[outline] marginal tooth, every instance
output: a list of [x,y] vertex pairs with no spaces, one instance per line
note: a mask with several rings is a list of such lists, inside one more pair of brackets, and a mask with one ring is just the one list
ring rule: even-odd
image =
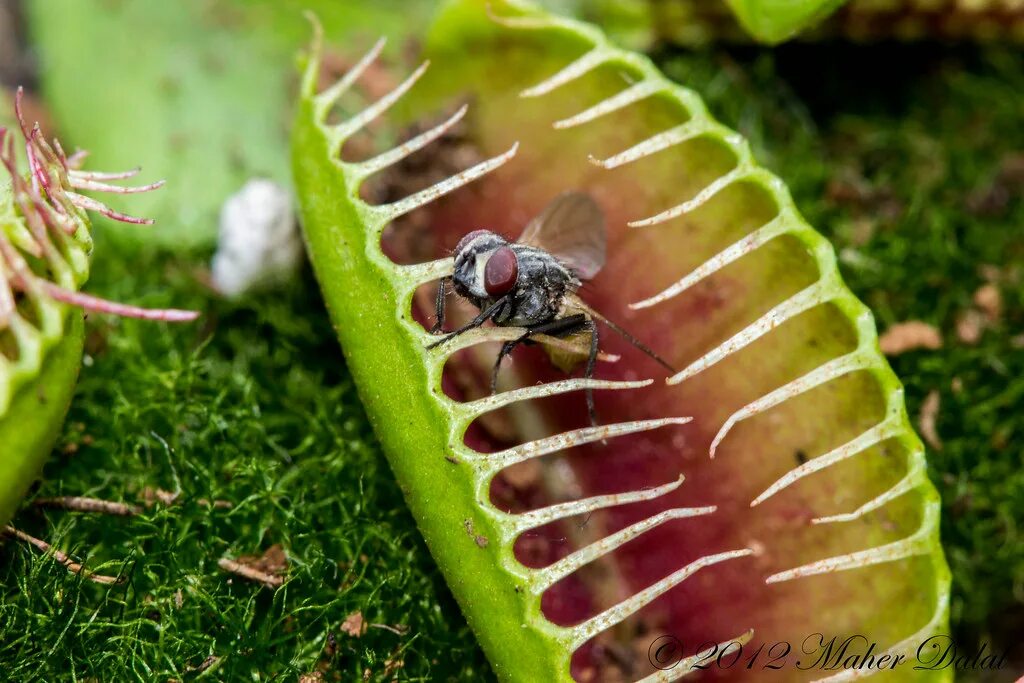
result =
[[[429,354],[428,369],[433,379],[430,385],[439,387],[445,361],[449,357],[464,349],[483,343],[514,340],[520,338],[524,332],[523,328],[509,327],[484,327],[465,332],[438,346],[431,346],[438,342],[440,335],[432,334],[416,323],[407,321],[407,325],[414,333],[418,333],[421,341]],[[580,347],[565,339],[538,334],[532,336],[531,340],[544,346],[576,354],[580,354]],[[613,363],[620,360],[620,356],[599,350],[595,360],[604,363]],[[453,401],[441,393],[437,393],[438,398],[446,402],[451,410],[462,411],[464,405]],[[412,290],[404,292],[405,309],[399,309],[399,315],[408,308],[412,294]]]
[[[574,552],[549,566],[536,570],[532,579],[535,594],[540,594],[562,579],[594,560],[611,552],[648,531],[669,521],[710,514],[717,510],[715,506],[693,508],[676,508],[667,510],[637,522],[615,533],[609,535]],[[643,595],[665,582],[665,579],[633,596],[629,600],[635,600],[638,596]],[[672,586],[668,585],[660,592],[643,601],[636,609],[650,601]],[[617,622],[612,622],[600,628],[598,632]],[[681,572],[677,572],[666,579],[670,580]],[[622,618],[628,617],[629,611]],[[583,641],[594,635],[590,634]]]
[[141,172],[141,167],[136,167],[127,171],[119,172],[109,172],[70,170],[68,172],[69,179],[101,181],[129,179],[137,175]]
[[392,90],[357,114],[331,129],[329,134],[332,154],[338,154],[346,140],[382,114],[403,96],[421,77],[429,66],[429,61],[425,61],[404,81]]
[[652,379],[637,381],[617,381],[575,378],[526,387],[489,396],[460,405],[460,410],[464,415],[463,420],[469,422],[484,414],[518,402],[589,389],[596,390],[625,390],[646,387],[654,383]]
[[647,299],[631,304],[630,308],[635,310],[651,307],[682,293],[733,262],[759,248],[772,239],[787,231],[788,216],[779,215],[763,226],[754,231],[704,262],[690,273],[660,293]]
[[692,119],[684,123],[670,129],[654,135],[617,154],[602,160],[591,157],[591,162],[605,169],[613,169],[651,155],[689,140],[705,135],[715,129],[714,125],[702,120]]
[[545,95],[566,84],[581,77],[599,66],[608,59],[609,55],[608,51],[599,46],[592,49],[578,58],[562,69],[542,82],[523,90],[520,94],[521,97],[530,98]]
[[854,521],[894,500],[912,490],[925,481],[926,477],[923,464],[924,450],[919,450],[910,456],[912,460],[919,460],[923,462],[916,465],[895,485],[851,512],[815,518],[811,520],[811,524],[819,524],[838,523]]
[[876,564],[895,561],[926,552],[925,546],[911,538],[853,553],[828,558],[769,576],[765,582],[769,584],[778,583],[820,574],[847,570],[870,566]]
[[[303,97],[313,98],[316,93],[321,64],[323,49],[323,29],[316,14],[309,10],[305,10],[302,15],[309,22],[311,30],[310,46],[305,54],[300,85],[300,92]],[[316,116],[316,123],[321,123],[323,118]],[[316,110],[314,100],[314,111]]]
[[926,504],[922,524],[916,532],[907,538],[881,546],[843,555],[827,558],[769,576],[766,580],[767,584],[777,583],[816,575],[865,567],[878,564],[896,561],[917,555],[928,554],[931,550],[930,537],[938,521],[939,507],[937,501]]
[[[378,57],[386,42],[386,38],[381,37],[365,55],[336,82],[313,98],[315,116],[318,122],[323,123],[326,119],[328,114],[337,101],[362,75],[365,71]],[[316,54],[317,62],[320,55]],[[319,48],[315,51],[319,53]]]
[[524,30],[542,30],[555,28],[568,29],[595,45],[606,45],[607,41],[601,31],[593,25],[549,14],[537,13],[537,6],[529,2],[523,2],[519,0],[503,0],[501,4],[523,12],[523,15],[513,16],[504,16],[495,14],[489,2],[487,8],[489,18],[494,22],[508,28]]
[[409,212],[459,188],[488,173],[500,167],[515,156],[519,143],[515,142],[509,150],[502,154],[477,164],[470,168],[405,198],[392,203],[369,207],[373,211],[379,215],[378,225],[381,232],[387,223]]
[[169,322],[186,322],[194,320],[200,315],[198,311],[190,311],[175,309],[150,309],[118,303],[106,300],[73,290],[65,289],[46,280],[41,280],[40,284],[43,290],[53,299],[79,307],[87,311],[94,311],[129,318]]
[[518,446],[483,456],[495,472],[510,465],[564,450],[573,447],[639,432],[648,431],[666,426],[687,424],[692,420],[691,416],[681,418],[667,418],[627,422],[583,428],[522,444]]
[[677,586],[701,569],[723,562],[752,555],[754,551],[747,548],[701,557],[652,585],[634,594],[617,605],[599,614],[574,628],[574,649],[598,634],[621,622],[668,591]]
[[710,457],[714,458],[718,447],[733,427],[739,422],[764,412],[780,404],[789,399],[804,393],[846,374],[877,365],[879,362],[870,351],[860,349],[830,361],[754,401],[732,414],[725,422],[713,440],[709,450]]
[[381,170],[394,164],[426,146],[443,135],[463,118],[468,109],[468,104],[464,104],[450,117],[446,121],[394,148],[353,166],[356,176],[361,180]]
[[[489,2],[487,8],[490,19],[496,23],[508,28],[535,30],[542,29],[551,28],[557,25],[553,17],[549,15],[541,15],[505,16],[495,14]],[[517,3],[512,0],[505,0],[505,4],[525,10],[532,9]]]
[[702,372],[728,356],[742,349],[773,330],[778,326],[804,312],[832,298],[835,294],[835,286],[826,286],[827,280],[821,279],[775,307],[756,321],[713,349],[681,371],[667,380],[670,385],[678,384]]
[[671,683],[700,670],[694,665],[713,656],[715,652],[725,652],[733,643],[744,647],[751,639],[754,632],[752,628],[745,633],[728,641],[724,641],[712,647],[677,662],[666,662],[670,667],[656,672],[637,681],[637,683]]
[[436,281],[452,274],[455,258],[449,257],[418,264],[398,266],[396,270],[398,276],[409,290],[414,290],[425,283]]
[[681,474],[677,480],[660,486],[648,489],[614,494],[601,495],[554,505],[529,512],[509,516],[510,521],[508,535],[513,538],[524,531],[542,526],[555,521],[604,509],[657,498],[677,489],[685,479]]
[[720,177],[699,192],[691,199],[649,218],[628,222],[628,227],[646,227],[666,222],[697,209],[712,198],[726,187],[740,179],[751,175],[753,169],[746,164],[741,164],[726,174]]
[[71,186],[77,189],[89,191],[95,191],[122,194],[127,194],[142,193],[154,190],[163,186],[166,181],[162,180],[142,186],[117,186],[106,183],[74,176],[69,176],[69,181]]
[[[522,337],[523,329],[514,327],[482,327],[475,329],[469,330],[430,350],[434,357],[442,360],[464,349],[483,343],[499,341],[509,341]],[[437,342],[440,335],[435,335],[423,329],[421,338],[425,346]]]
[[598,103],[575,115],[555,122],[552,126],[557,129],[567,129],[589,122],[642,100],[663,89],[664,84],[654,80],[643,80],[626,88],[615,95],[605,99]]
[[153,219],[140,218],[128,215],[115,211],[104,204],[98,201],[84,195],[69,191],[65,191],[64,193],[73,205],[83,209],[97,212],[114,220],[132,224],[149,225],[154,223]]
[[842,445],[825,454],[812,459],[789,471],[765,490],[750,503],[750,507],[755,507],[785,488],[810,475],[834,465],[859,453],[900,433],[902,429],[901,421],[898,416],[893,416]]

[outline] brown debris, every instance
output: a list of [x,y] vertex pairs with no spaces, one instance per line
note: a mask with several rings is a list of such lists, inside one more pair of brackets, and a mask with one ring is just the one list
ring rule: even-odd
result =
[[33,504],[44,507],[57,508],[74,511],[107,514],[118,516],[131,516],[136,514],[140,511],[137,506],[87,497],[73,496],[63,496],[65,497],[42,498],[36,499]]
[[476,533],[473,521],[467,518],[464,522],[464,527],[467,533],[474,541],[478,547],[483,548],[487,547],[489,541],[487,537]]
[[894,356],[913,350],[922,349],[936,350],[942,347],[942,337],[937,328],[921,321],[908,321],[895,324],[888,328],[885,333],[880,336],[879,343],[881,350],[885,355]]
[[307,673],[301,674],[298,679],[298,683],[321,683],[324,679],[323,673],[319,671],[314,671]]
[[342,632],[352,637],[357,638],[361,637],[366,632],[366,626],[361,611],[356,611],[346,617],[340,628]]
[[142,490],[141,498],[145,507],[150,507],[158,502],[166,506],[172,505],[177,499],[180,494],[171,492],[158,488],[147,487]]
[[[143,503],[146,507],[150,507],[158,502],[166,506],[170,506],[176,503],[181,495],[180,492],[171,492],[158,488],[146,487],[142,490],[141,497]],[[195,501],[200,505],[217,509],[229,509],[234,506],[230,501],[219,499],[212,501],[206,498],[200,498]]]
[[212,501],[212,502],[205,498],[201,498],[197,500],[198,504],[216,509],[231,509],[234,505],[230,501],[219,499]]
[[261,583],[270,588],[276,588],[281,586],[284,580],[282,575],[288,566],[287,558],[280,544],[274,544],[260,556],[243,556],[235,560],[223,558],[218,561],[218,566],[224,570]]
[[956,326],[958,339],[965,344],[974,345],[978,343],[986,330],[998,324],[1002,317],[1002,297],[998,286],[990,282],[980,287],[974,294],[972,299],[973,305],[958,316]]
[[985,329],[985,319],[983,314],[978,310],[971,308],[961,313],[958,317],[956,323],[956,330],[958,339],[964,344],[975,345],[979,342]]
[[44,553],[51,552],[53,559],[62,564],[75,574],[80,574],[85,578],[96,583],[107,585],[117,584],[123,582],[121,578],[98,574],[85,570],[83,565],[74,561],[66,554],[54,548],[49,544],[18,530],[8,524],[4,529],[5,533],[34,546]]
[[404,668],[404,660],[395,657],[385,660],[384,665],[383,676],[386,677],[393,675],[398,669]]
[[919,416],[919,429],[923,438],[927,444],[937,451],[941,451],[943,447],[943,443],[938,434],[936,424],[940,406],[940,393],[936,390],[932,390],[928,394],[922,404]]
[[983,312],[990,323],[994,323],[1000,320],[1002,313],[1002,299],[1000,291],[996,285],[989,283],[979,288],[975,293],[973,297],[974,304]]
[[209,655],[198,666],[187,665],[185,669],[185,673],[201,673],[205,671],[215,664],[222,658],[215,655]]
[[402,636],[406,635],[409,630],[408,626],[401,624],[393,624],[395,625],[380,623],[369,623],[370,628],[376,628],[389,631],[397,635]]

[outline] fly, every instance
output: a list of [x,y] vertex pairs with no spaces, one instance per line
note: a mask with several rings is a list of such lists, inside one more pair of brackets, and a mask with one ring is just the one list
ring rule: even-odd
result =
[[[630,343],[671,372],[673,368],[646,345],[587,305],[577,294],[583,282],[592,279],[605,264],[607,239],[604,214],[594,200],[583,192],[566,192],[555,198],[525,229],[517,242],[511,242],[489,230],[475,230],[464,236],[456,246],[453,275],[441,279],[436,300],[436,321],[430,332],[441,335],[445,318],[446,284],[450,279],[455,292],[479,309],[479,314],[470,321],[429,345],[428,349],[435,348],[468,331],[479,327],[489,320],[497,326],[523,328],[521,335],[503,344],[492,371],[491,390],[495,392],[501,362],[520,344],[534,343],[530,339],[541,335],[562,339],[581,337],[589,346],[584,374],[589,379],[593,376],[599,349],[596,320],[600,320]],[[585,395],[592,425],[597,423],[592,390],[588,388]]]

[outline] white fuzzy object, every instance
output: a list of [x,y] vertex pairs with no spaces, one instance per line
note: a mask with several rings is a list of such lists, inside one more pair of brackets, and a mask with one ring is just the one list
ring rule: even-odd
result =
[[293,275],[301,260],[302,246],[290,192],[279,184],[269,179],[256,178],[249,181],[237,192],[227,199],[221,209],[218,248],[212,263],[212,280],[217,289],[228,297],[235,297],[258,288],[287,280]]

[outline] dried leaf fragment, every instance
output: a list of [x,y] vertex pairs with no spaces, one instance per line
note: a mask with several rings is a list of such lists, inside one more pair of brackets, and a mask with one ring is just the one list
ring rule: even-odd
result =
[[928,445],[937,450],[942,450],[943,444],[938,434],[936,424],[940,406],[940,393],[936,390],[932,390],[928,394],[922,404],[919,416],[919,428],[922,436]]
[[361,611],[357,611],[347,616],[341,627],[342,632],[352,637],[358,638],[365,633],[366,627]]
[[284,580],[282,575],[288,566],[287,558],[280,544],[274,544],[260,556],[243,556],[235,560],[223,558],[218,561],[218,566],[224,570],[261,583],[270,588],[276,588],[282,585]]
[[963,343],[969,345],[975,345],[980,341],[985,329],[985,319],[982,313],[974,308],[970,308],[959,315],[956,322],[957,337]]
[[974,305],[984,313],[989,323],[995,323],[1001,318],[1002,308],[1002,300],[1000,290],[996,285],[989,283],[979,288],[975,293],[973,297]]
[[888,328],[879,338],[879,345],[881,350],[885,355],[894,356],[913,350],[922,349],[936,350],[942,347],[942,338],[938,329],[927,323],[920,321],[908,321],[895,324]]

